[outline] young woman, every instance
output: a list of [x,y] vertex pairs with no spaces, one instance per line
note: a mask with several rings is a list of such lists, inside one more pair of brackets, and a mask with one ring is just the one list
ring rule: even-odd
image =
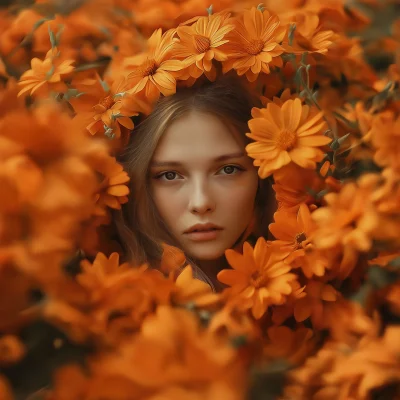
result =
[[197,277],[206,281],[217,291],[221,287],[216,278],[217,272],[227,267],[224,253],[226,249],[236,247],[241,250],[242,243],[253,236],[266,235],[268,224],[274,208],[270,203],[270,183],[259,179],[251,158],[246,155],[245,147],[249,140],[245,134],[248,130],[247,123],[251,116],[251,108],[257,105],[248,91],[238,79],[222,78],[215,83],[203,83],[189,89],[179,89],[175,95],[161,98],[150,115],[134,129],[128,146],[122,157],[122,161],[131,179],[130,201],[124,206],[117,220],[117,225],[122,244],[132,262],[139,264],[147,262],[156,268],[162,252],[161,242],[181,248],[194,268]]

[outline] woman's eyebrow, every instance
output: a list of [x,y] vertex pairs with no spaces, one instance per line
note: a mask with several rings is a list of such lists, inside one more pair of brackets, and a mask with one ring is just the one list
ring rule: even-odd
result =
[[[219,162],[224,161],[228,159],[244,157],[246,155],[245,153],[241,151],[241,152],[226,154],[219,156],[214,159],[213,158],[213,162]],[[184,165],[180,162],[174,161],[159,161],[153,160],[151,164],[151,167],[157,167],[176,166],[180,166]]]

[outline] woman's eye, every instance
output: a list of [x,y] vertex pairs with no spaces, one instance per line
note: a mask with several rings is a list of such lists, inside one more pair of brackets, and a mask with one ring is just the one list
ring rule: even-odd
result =
[[231,175],[239,171],[243,171],[244,170],[236,166],[232,165],[226,165],[228,166],[224,166],[222,169],[226,175]]
[[175,180],[178,175],[176,172],[170,171],[168,171],[158,175],[156,178],[158,179],[162,179],[166,180],[171,181]]

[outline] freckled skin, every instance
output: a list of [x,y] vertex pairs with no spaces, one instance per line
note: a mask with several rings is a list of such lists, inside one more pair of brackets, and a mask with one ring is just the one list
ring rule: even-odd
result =
[[[214,115],[197,112],[191,113],[175,121],[171,125],[164,134],[157,147],[152,160],[151,173],[151,187],[157,209],[169,229],[187,254],[197,260],[216,260],[224,255],[225,250],[232,247],[251,222],[253,215],[254,205],[258,184],[257,170],[245,152],[244,133],[234,132]],[[214,240],[201,242],[194,242],[183,232],[197,223],[210,223],[223,227]],[[243,155],[216,162],[215,159],[221,155],[243,153]],[[155,166],[154,162],[177,161],[182,165]]]

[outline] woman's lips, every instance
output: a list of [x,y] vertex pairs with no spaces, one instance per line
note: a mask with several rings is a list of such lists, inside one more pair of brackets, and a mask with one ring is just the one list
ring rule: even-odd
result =
[[209,230],[202,231],[190,232],[185,234],[190,240],[195,241],[208,241],[215,240],[220,232],[223,230],[221,229],[211,229]]

